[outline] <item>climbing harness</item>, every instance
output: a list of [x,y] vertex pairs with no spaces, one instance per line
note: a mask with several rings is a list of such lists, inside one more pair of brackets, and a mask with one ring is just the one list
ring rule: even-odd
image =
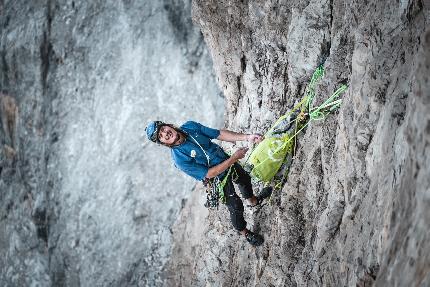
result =
[[247,167],[254,179],[268,184],[277,175],[282,165],[286,166],[281,180],[275,184],[275,189],[280,189],[286,178],[296,147],[296,138],[299,133],[308,126],[310,122],[315,121],[322,120],[333,111],[340,107],[342,100],[337,98],[347,89],[347,85],[342,85],[328,98],[320,105],[315,107],[313,105],[316,85],[324,75],[324,69],[321,64],[313,74],[309,84],[306,89],[305,95],[300,102],[284,115],[280,117],[264,136],[264,140],[257,145],[251,152],[246,161]]
[[205,179],[203,182],[206,188],[206,201],[204,205],[205,207],[210,208],[218,208],[220,200],[222,204],[226,204],[226,200],[224,192],[224,188],[231,173],[236,173],[236,172],[231,165],[227,172],[227,174],[221,181],[218,176],[210,179]]
[[[225,204],[226,200],[224,192],[224,188],[230,175],[232,171],[232,166],[230,166],[225,177],[221,181],[218,176],[210,179],[206,179],[202,182],[206,188],[206,201],[204,206],[208,208],[218,208],[220,201]],[[208,163],[208,167],[210,167],[210,158],[207,153],[200,144],[193,136],[189,135],[194,141],[198,145],[205,155]],[[233,169],[233,170],[235,174],[235,170]]]

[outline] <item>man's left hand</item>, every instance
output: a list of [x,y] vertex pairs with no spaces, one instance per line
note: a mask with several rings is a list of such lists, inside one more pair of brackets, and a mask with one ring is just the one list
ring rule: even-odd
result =
[[265,138],[262,135],[258,134],[251,134],[247,136],[248,141],[254,143],[259,143]]

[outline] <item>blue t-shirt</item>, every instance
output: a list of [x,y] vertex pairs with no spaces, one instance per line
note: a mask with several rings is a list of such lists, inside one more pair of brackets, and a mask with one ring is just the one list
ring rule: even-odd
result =
[[[220,132],[219,130],[210,128],[193,121],[188,121],[179,128],[186,133],[186,140],[181,144],[171,148],[171,155],[173,160],[178,168],[197,180],[204,180],[209,168],[214,166],[226,160],[228,156],[221,147],[211,141],[219,136]],[[209,164],[206,156],[205,152],[209,158]]]

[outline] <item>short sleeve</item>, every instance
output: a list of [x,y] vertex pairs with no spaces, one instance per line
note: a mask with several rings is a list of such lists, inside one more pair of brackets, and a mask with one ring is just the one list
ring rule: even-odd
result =
[[220,130],[211,128],[203,125],[197,122],[192,121],[188,121],[185,125],[193,128],[199,130],[202,134],[211,139],[216,139],[220,134]]
[[217,129],[210,128],[203,125],[201,125],[201,132],[209,138],[214,139],[215,139],[220,135],[220,131]]
[[177,167],[188,175],[200,181],[204,179],[206,176],[208,172],[208,167],[200,164],[198,164],[192,161],[183,161],[181,162],[177,162],[176,165]]

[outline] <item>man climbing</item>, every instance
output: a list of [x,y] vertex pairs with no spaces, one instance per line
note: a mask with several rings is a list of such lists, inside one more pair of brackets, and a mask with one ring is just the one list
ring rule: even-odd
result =
[[224,181],[225,185],[223,187],[225,202],[229,210],[232,224],[246,239],[249,243],[255,246],[261,245],[264,240],[262,236],[247,229],[245,220],[243,214],[244,209],[242,201],[236,193],[233,185],[233,181],[238,185],[242,196],[246,199],[250,206],[257,206],[266,198],[270,196],[272,192],[272,187],[263,188],[259,195],[255,196],[253,192],[250,175],[245,171],[237,161],[243,158],[249,148],[240,148],[230,156],[225,153],[221,147],[210,140],[214,139],[231,142],[244,141],[258,143],[262,141],[263,137],[258,134],[246,134],[238,133],[227,130],[219,130],[210,128],[193,121],[188,121],[179,128],[171,124],[167,124],[160,121],[156,121],[148,124],[146,131],[148,137],[151,141],[161,144],[170,148],[172,158],[176,166],[184,172],[197,180],[200,180],[207,184],[216,179],[220,182]]

